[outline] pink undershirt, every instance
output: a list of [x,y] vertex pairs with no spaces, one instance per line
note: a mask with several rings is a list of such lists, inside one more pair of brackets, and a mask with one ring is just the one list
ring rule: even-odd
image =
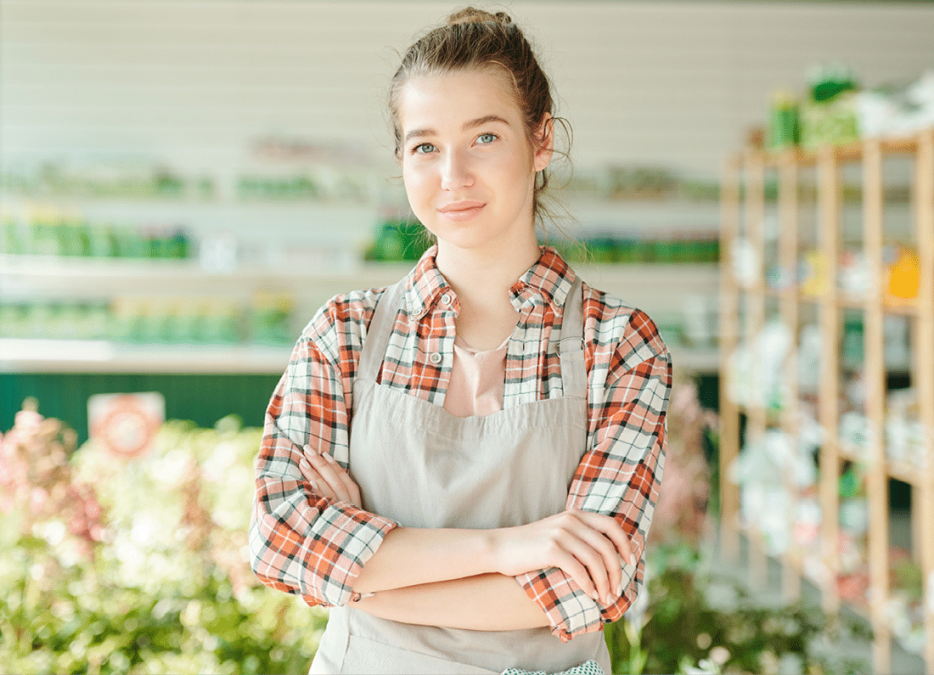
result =
[[454,338],[454,355],[450,380],[443,407],[451,414],[458,417],[483,416],[502,410],[505,373],[505,361],[508,339],[497,349],[478,352],[458,337]]

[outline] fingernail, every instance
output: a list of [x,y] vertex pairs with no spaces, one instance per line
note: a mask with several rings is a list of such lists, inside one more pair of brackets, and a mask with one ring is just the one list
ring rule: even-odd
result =
[[312,480],[310,481],[309,482],[311,487],[313,491],[317,491],[318,490],[318,486],[316,482]]
[[613,603],[613,599],[611,595],[611,594],[608,593],[605,598],[605,604],[609,605]]
[[622,583],[621,581],[618,585],[617,592],[617,597],[622,597],[623,594]]
[[325,460],[331,463],[335,462],[334,458],[328,453],[323,453],[323,456]]
[[599,596],[597,591],[593,591],[591,595],[592,599],[596,602],[599,602]]
[[630,559],[630,564],[634,566],[637,565],[637,561],[635,556],[634,554],[630,554],[629,561]]

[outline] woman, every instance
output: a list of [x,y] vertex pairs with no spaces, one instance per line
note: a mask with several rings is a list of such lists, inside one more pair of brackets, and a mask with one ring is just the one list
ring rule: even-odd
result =
[[589,663],[590,673],[611,670],[601,625],[620,618],[641,588],[643,551],[664,463],[665,414],[670,386],[670,359],[655,326],[645,314],[583,284],[554,250],[537,246],[535,223],[554,145],[553,105],[549,84],[525,38],[508,16],[467,9],[411,45],[391,83],[390,102],[398,158],[412,211],[437,240],[407,277],[391,288],[352,292],[329,301],[305,329],[270,403],[257,469],[257,495],[250,537],[253,570],[267,585],[332,608],[311,672],[498,673],[511,668],[554,673]]

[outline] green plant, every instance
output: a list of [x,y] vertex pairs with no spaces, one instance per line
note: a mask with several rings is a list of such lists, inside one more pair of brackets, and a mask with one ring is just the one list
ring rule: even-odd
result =
[[72,434],[55,420],[45,419],[29,408],[18,414],[14,429],[0,438],[0,609],[0,662],[7,673],[289,673],[307,671],[326,619],[324,610],[308,608],[300,599],[261,587],[249,569],[244,552],[252,493],[252,464],[261,431],[241,428],[235,419],[225,418],[213,429],[199,429],[186,422],[168,422],[158,434],[154,448],[142,457],[118,458],[89,443],[75,452]]
[[[618,623],[607,626],[606,634],[614,672],[627,673],[721,672],[730,673],[777,673],[782,663],[795,662],[800,673],[866,672],[867,664],[852,660],[834,661],[820,651],[822,639],[838,637],[844,630],[859,638],[870,639],[868,629],[861,623],[838,620],[825,614],[818,608],[800,602],[777,607],[764,607],[753,601],[746,589],[737,582],[698,571],[698,553],[684,545],[657,549],[651,562],[652,573],[644,591],[649,595],[643,616],[627,616]],[[728,590],[733,597],[727,608],[712,602],[708,590],[714,586]],[[693,668],[693,664],[707,665],[701,669]],[[632,666],[644,663],[642,670]]]

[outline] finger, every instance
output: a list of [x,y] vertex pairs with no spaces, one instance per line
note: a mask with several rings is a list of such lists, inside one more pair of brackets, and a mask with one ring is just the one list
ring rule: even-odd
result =
[[599,603],[599,595],[590,575],[584,565],[576,558],[567,551],[560,551],[553,559],[551,564],[565,572],[581,589],[585,593]]
[[351,501],[350,496],[347,492],[338,474],[339,467],[334,463],[329,462],[319,455],[311,455],[310,460],[312,465],[335,494],[340,501]]
[[592,582],[597,595],[592,597],[599,602],[605,601],[609,597],[611,585],[607,567],[601,554],[585,540],[579,537],[577,533],[565,532],[558,539],[557,543],[584,566]]
[[350,476],[346,469],[339,465],[335,459],[329,453],[324,453],[324,459],[331,465],[342,484],[351,502],[358,506],[361,505],[359,488],[355,481]]
[[[570,513],[589,525],[611,542],[615,549],[613,562],[609,564],[611,586],[617,598],[622,596],[623,592],[622,582],[623,572],[622,568],[626,563],[637,566],[637,558],[634,553],[635,547],[617,520],[611,516],[571,509]],[[588,538],[591,543],[598,545],[593,540]],[[600,548],[606,558],[605,549]]]
[[622,569],[623,562],[613,542],[606,536],[597,530],[588,527],[582,529],[576,534],[601,557],[608,579],[608,593],[602,596],[606,604],[610,604],[621,595]]
[[307,444],[303,446],[303,454],[299,461],[299,467],[304,478],[309,482],[316,483],[320,480],[320,476],[311,465],[308,460],[309,457],[312,457],[317,453]]
[[300,461],[299,466],[305,479],[309,482],[312,491],[316,496],[323,497],[333,500],[339,499],[334,492],[317,472],[310,464],[307,459],[304,458]]
[[583,521],[609,538],[614,544],[620,556],[631,565],[637,564],[633,546],[629,538],[617,520],[611,516],[572,509],[572,513]]
[[317,482],[321,481],[321,477],[316,470],[312,467],[307,458],[303,457],[299,462],[299,467],[302,475],[308,482]]
[[356,504],[359,496],[359,491],[357,486],[348,473],[329,453],[326,452],[321,454],[325,461],[333,472],[336,479],[340,484],[337,489],[346,495],[346,500]]

